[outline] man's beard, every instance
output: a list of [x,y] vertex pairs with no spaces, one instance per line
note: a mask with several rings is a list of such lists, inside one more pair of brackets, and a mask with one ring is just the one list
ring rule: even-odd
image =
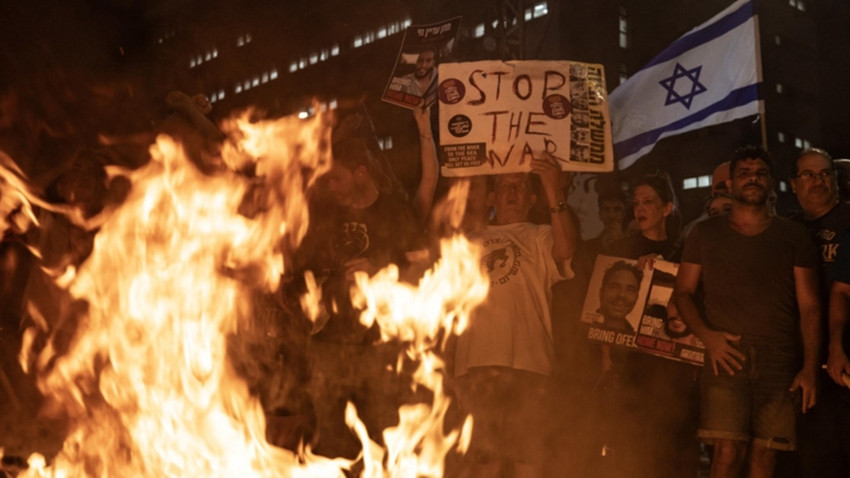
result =
[[430,77],[430,76],[432,69],[428,69],[423,72],[425,73],[420,74],[420,70],[417,69],[415,72],[415,77],[420,80],[423,79]]
[[[767,189],[757,184],[745,186],[733,196],[736,200],[744,204],[755,206],[761,206],[766,204],[768,199],[768,194]],[[749,194],[746,189],[751,187],[757,188],[761,193],[757,195]]]

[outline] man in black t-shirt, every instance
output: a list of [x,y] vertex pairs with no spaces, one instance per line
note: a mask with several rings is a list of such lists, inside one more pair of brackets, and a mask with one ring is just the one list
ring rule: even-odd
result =
[[[747,463],[750,476],[771,476],[775,467],[777,450],[794,450],[796,446],[795,409],[804,413],[815,404],[820,305],[817,290],[817,249],[804,227],[772,215],[768,201],[773,187],[771,158],[768,152],[759,147],[745,147],[736,151],[731,161],[729,186],[734,200],[732,210],[726,215],[717,216],[697,224],[686,239],[674,294],[677,307],[683,320],[705,345],[708,352],[702,386],[699,437],[714,444],[711,477],[738,477]],[[704,290],[705,317],[700,313],[694,300],[700,280]],[[789,390],[800,397],[802,403],[794,404]]]
[[[822,305],[821,337],[829,337],[828,321],[827,316],[831,283],[831,272],[834,267],[842,234],[850,224],[850,204],[840,201],[833,160],[826,151],[816,148],[809,148],[801,152],[793,163],[791,185],[802,210],[791,219],[806,225],[820,252],[820,293]],[[845,425],[850,422],[850,410],[847,398],[842,400],[843,395],[850,397],[850,390],[831,382],[826,370],[820,370],[818,406],[799,421],[800,457],[802,477],[837,478],[846,476],[850,465],[850,458],[845,453],[850,448],[850,430]],[[822,365],[827,362],[827,347],[820,346],[819,361]]]

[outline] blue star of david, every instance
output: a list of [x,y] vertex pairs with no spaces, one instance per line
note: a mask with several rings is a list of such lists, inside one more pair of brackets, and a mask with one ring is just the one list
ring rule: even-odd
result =
[[[667,91],[665,106],[675,103],[681,103],[689,110],[695,96],[708,90],[704,85],[699,82],[699,78],[702,66],[701,65],[689,70],[685,68],[677,62],[675,66],[673,74],[659,82]],[[690,92],[686,94],[680,95],[675,89],[676,81],[682,78],[686,78],[690,79],[692,83]]]

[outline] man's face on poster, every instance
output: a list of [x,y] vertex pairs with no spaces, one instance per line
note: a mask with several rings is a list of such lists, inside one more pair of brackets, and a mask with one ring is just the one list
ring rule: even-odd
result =
[[603,284],[600,290],[600,309],[605,321],[625,319],[626,315],[631,312],[637,302],[640,284],[638,279],[632,271],[622,269],[613,272]]
[[419,79],[422,79],[430,76],[435,66],[435,55],[433,50],[425,50],[419,54],[416,64],[415,76]]

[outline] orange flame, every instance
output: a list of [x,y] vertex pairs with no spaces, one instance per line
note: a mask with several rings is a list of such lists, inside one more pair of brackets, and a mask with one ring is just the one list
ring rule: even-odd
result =
[[[48,468],[42,456],[34,454],[23,477],[207,476],[341,477],[351,461],[314,456],[308,448],[296,453],[270,446],[264,439],[264,416],[259,403],[227,360],[226,337],[239,332],[251,315],[249,293],[252,289],[275,290],[284,271],[284,255],[295,248],[306,232],[308,221],[304,190],[329,167],[328,128],[320,114],[308,123],[294,118],[251,122],[248,114],[223,125],[230,138],[222,150],[222,171],[204,175],[187,159],[178,143],[163,135],[150,147],[151,161],[144,167],[127,174],[133,186],[123,204],[100,220],[92,255],[77,269],[63,276],[71,295],[89,304],[65,353],[51,341],[36,360],[40,390],[66,407],[74,423],[62,449]],[[445,453],[454,448],[465,451],[471,431],[471,418],[458,430],[443,434],[443,421],[450,402],[443,392],[443,363],[435,353],[444,346],[447,334],[462,332],[472,309],[486,297],[488,282],[479,267],[480,250],[459,236],[442,241],[442,259],[415,287],[398,281],[398,269],[392,265],[371,279],[359,275],[354,302],[364,309],[363,323],[379,322],[384,340],[399,339],[407,344],[406,355],[419,364],[413,380],[433,392],[432,403],[401,406],[399,426],[384,431],[385,451],[372,442],[351,406],[346,420],[363,441],[364,477],[442,476]],[[233,172],[253,167],[257,180]]]

